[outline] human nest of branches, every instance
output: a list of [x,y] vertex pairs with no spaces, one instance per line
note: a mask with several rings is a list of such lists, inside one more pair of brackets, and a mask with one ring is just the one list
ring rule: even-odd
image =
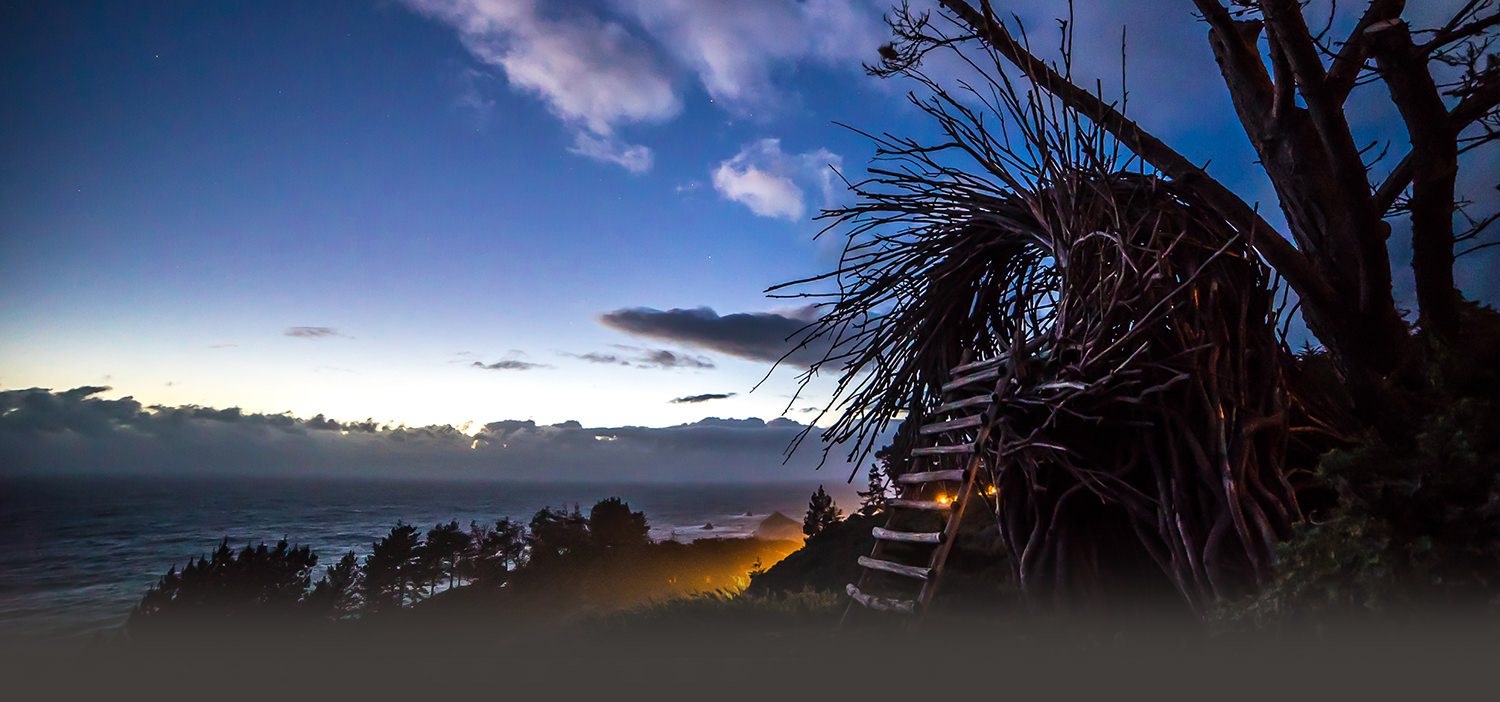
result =
[[1117,174],[1103,180],[1075,180],[1026,197],[1040,214],[1034,224],[1036,247],[1051,256],[1054,288],[1047,292],[1047,316],[1025,324],[1034,330],[1023,343],[1010,343],[995,392],[996,408],[987,463],[990,483],[998,488],[994,506],[1024,592],[1049,593],[1068,601],[1103,596],[1099,584],[1150,583],[1148,561],[1195,608],[1265,581],[1271,574],[1273,544],[1290,536],[1298,505],[1284,472],[1288,417],[1283,365],[1291,359],[1277,337],[1271,275],[1244,242],[1186,192],[1153,177]]
[[[910,99],[939,123],[948,141],[934,146],[882,135],[868,180],[849,185],[859,202],[824,214],[849,236],[837,270],[775,289],[835,282],[837,291],[781,293],[821,300],[823,314],[802,339],[830,341],[833,350],[803,377],[836,367],[840,375],[825,443],[853,443],[852,457],[864,457],[903,414],[907,421],[896,434],[897,456],[909,449],[912,430],[937,405],[950,370],[963,359],[1004,356],[987,462],[1001,531],[1024,592],[1075,599],[1101,583],[1133,578],[1168,583],[1196,610],[1269,578],[1273,545],[1289,536],[1299,510],[1282,465],[1288,436],[1288,396],[1283,370],[1291,357],[1277,332],[1276,281],[1241,232],[1218,215],[1192,187],[1131,168],[1136,162],[1086,116],[1034,91],[1023,94],[1001,71],[980,72],[988,83],[965,86],[962,101],[913,70],[932,97]],[[1008,114],[998,128],[986,115]]]

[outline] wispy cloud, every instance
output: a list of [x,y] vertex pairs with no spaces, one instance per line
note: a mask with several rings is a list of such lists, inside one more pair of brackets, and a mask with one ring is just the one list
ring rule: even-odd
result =
[[478,361],[473,362],[470,367],[486,370],[507,371],[525,371],[540,368],[550,368],[550,366],[543,364],[510,359],[511,360],[503,360],[488,364]]
[[858,68],[862,60],[874,62],[876,49],[889,33],[880,19],[881,12],[890,9],[887,0],[662,0],[615,0],[616,5],[637,19],[679,63],[693,71],[715,102],[739,113],[772,105],[778,97],[770,76],[778,66],[810,62]]
[[563,355],[583,360],[597,364],[630,366],[630,362],[619,357],[618,355],[595,352],[580,354],[575,354],[565,353]]
[[318,339],[341,336],[341,334],[335,329],[330,327],[312,326],[298,326],[287,328],[283,333],[284,336],[307,339]]
[[724,161],[711,173],[714,188],[725,198],[745,205],[756,215],[798,221],[804,217],[807,205],[801,183],[819,188],[825,206],[833,199],[833,170],[842,168],[842,158],[823,148],[799,154],[787,154],[782,151],[778,139],[767,138],[746,146],[733,158]]
[[[889,0],[613,0],[598,3],[544,3],[533,0],[401,0],[406,6],[453,29],[476,61],[503,74],[511,88],[537,97],[575,132],[570,152],[640,173],[652,168],[651,149],[622,140],[618,132],[624,126],[663,124],[681,115],[684,101],[673,76],[693,75],[718,106],[740,117],[776,107],[781,100],[772,75],[787,68],[811,63],[858,72],[861,62],[876,60],[876,48],[889,37],[880,13],[889,9]],[[484,117],[494,106],[469,78],[461,88],[459,103]]]
[[563,18],[545,17],[535,0],[404,0],[409,7],[454,28],[472,55],[481,62],[502,71],[511,87],[539,97],[552,113],[575,129],[574,153],[617,164],[639,174],[650,168],[650,149],[618,140],[615,129],[626,124],[663,122],[676,116],[683,107],[665,70],[656,61],[649,46],[620,23],[607,21],[581,7],[570,7]]
[[487,130],[497,102],[486,87],[495,80],[491,75],[472,68],[465,67],[458,75],[457,80],[459,88],[454,105],[472,116],[475,129],[481,131]]
[[592,352],[581,354],[563,353],[562,355],[598,364],[642,368],[671,369],[712,369],[716,366],[710,359],[665,349],[653,349],[622,345],[614,345],[618,349],[628,352],[624,354]]
[[737,393],[709,393],[675,398],[668,402],[672,404],[695,404],[715,400],[731,398],[737,395]]
[[597,137],[584,132],[578,132],[575,136],[575,145],[567,150],[572,153],[585,156],[603,162],[614,163],[623,167],[632,173],[641,174],[650,170],[653,162],[653,155],[650,149],[643,146],[626,144],[614,139]]
[[647,350],[636,364],[641,367],[651,367],[665,369],[685,368],[694,369],[711,369],[716,366],[708,359],[662,349]]

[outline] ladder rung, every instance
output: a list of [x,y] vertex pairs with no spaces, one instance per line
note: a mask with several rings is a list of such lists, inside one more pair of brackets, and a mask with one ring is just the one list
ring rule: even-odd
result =
[[872,531],[873,536],[879,540],[934,544],[942,542],[942,532],[908,532],[888,530],[876,526]]
[[880,611],[899,612],[910,614],[915,611],[915,602],[908,600],[901,600],[874,596],[863,593],[853,584],[846,585],[846,591],[853,600],[868,608]]
[[992,396],[988,394],[984,394],[952,402],[945,403],[933,410],[932,415],[941,414],[964,408],[975,406],[981,406],[990,404],[993,400]]
[[911,456],[915,457],[920,456],[974,453],[974,448],[973,444],[962,444],[960,445],[950,445],[916,448],[911,451]]
[[966,476],[966,470],[960,469],[944,470],[903,474],[897,478],[898,483],[911,484],[941,481],[962,481]]
[[889,572],[895,574],[923,580],[928,579],[931,569],[926,567],[912,566],[872,558],[865,556],[860,556],[857,563],[862,567]]
[[977,427],[983,424],[985,417],[978,415],[974,415],[953,420],[926,425],[920,428],[919,433],[925,435],[967,428]]
[[915,500],[903,499],[892,499],[887,502],[889,507],[928,510],[945,511],[950,509],[951,503],[947,502]]
[[999,368],[991,368],[991,369],[966,376],[960,377],[945,385],[941,388],[944,393],[968,385],[986,380],[995,379],[999,377]]
[[1007,354],[1002,354],[992,358],[981,360],[958,366],[951,369],[950,373],[955,376],[987,368],[994,365],[1008,358]]

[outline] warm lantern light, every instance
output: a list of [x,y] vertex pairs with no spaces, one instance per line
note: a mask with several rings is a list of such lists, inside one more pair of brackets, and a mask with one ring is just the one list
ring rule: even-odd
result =
[[944,495],[939,495],[936,500],[941,504],[947,504],[951,502],[951,500],[948,496]]
[[991,496],[995,496],[997,493],[997,488],[994,486],[989,486],[986,490],[986,495]]

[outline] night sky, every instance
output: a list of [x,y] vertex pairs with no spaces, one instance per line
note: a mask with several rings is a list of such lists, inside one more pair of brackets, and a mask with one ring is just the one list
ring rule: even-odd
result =
[[[2,474],[114,461],[122,471],[147,454],[161,466],[179,449],[152,405],[241,410],[177,418],[198,430],[190,473],[213,455],[328,465],[334,438],[370,434],[349,424],[450,425],[469,435],[498,420],[531,421],[531,435],[581,441],[604,476],[622,459],[596,446],[632,444],[640,475],[681,476],[694,469],[648,467],[663,455],[698,464],[738,450],[728,476],[778,464],[787,438],[829,398],[827,377],[792,403],[801,355],[751,392],[813,310],[763,294],[767,286],[831,270],[841,242],[835,234],[816,241],[818,209],[847,201],[835,169],[857,180],[874,149],[865,138],[833,123],[905,136],[933,135],[935,129],[903,96],[915,83],[866,77],[861,67],[889,36],[880,18],[890,0],[594,0],[321,0],[317,2],[56,2],[0,4],[0,392],[8,393]],[[1127,30],[1128,113],[1269,213],[1276,205],[1226,97],[1201,25],[1185,2],[1078,1],[1076,73],[1119,97],[1122,26]],[[1358,92],[1348,111],[1364,139],[1394,142],[1377,176],[1407,151],[1406,137],[1379,84]],[[1039,53],[1051,56],[1065,2],[1007,2],[1026,24]],[[1496,304],[1495,248],[1461,263],[1458,280],[1468,296]],[[511,435],[496,428],[483,443],[433,430],[427,438],[482,470],[481,450]],[[1463,195],[1493,203],[1496,164],[1464,163]],[[1391,242],[1400,298],[1410,299],[1409,250],[1399,222]],[[1411,3],[1409,19],[1430,25],[1460,2]],[[935,77],[962,75],[956,60],[930,62]],[[773,473],[808,478],[811,456]],[[235,449],[213,436],[232,427],[243,434]]]

